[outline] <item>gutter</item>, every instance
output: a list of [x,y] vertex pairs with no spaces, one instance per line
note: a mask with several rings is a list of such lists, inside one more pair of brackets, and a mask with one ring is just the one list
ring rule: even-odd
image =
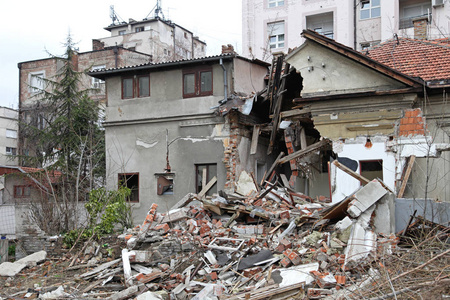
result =
[[224,59],[220,58],[219,63],[223,70],[224,76],[224,99],[218,102],[221,104],[227,102],[228,98],[228,88],[227,77],[227,73],[226,69],[223,64],[223,60]]

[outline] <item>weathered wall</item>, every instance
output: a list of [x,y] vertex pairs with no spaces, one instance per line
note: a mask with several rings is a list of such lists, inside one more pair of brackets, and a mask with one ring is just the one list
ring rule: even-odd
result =
[[308,41],[299,48],[298,52],[292,54],[286,60],[300,72],[303,79],[303,85],[302,96],[326,94],[335,94],[373,90],[378,91],[405,87],[403,84],[389,77],[381,75],[380,73],[351,60],[344,56],[334,52],[312,41]]
[[[18,147],[18,111],[16,110],[4,107],[0,107],[0,165],[17,165],[19,159],[14,158],[10,155],[6,155],[6,147],[9,147],[17,149]],[[17,137],[7,137],[7,129],[15,131]]]

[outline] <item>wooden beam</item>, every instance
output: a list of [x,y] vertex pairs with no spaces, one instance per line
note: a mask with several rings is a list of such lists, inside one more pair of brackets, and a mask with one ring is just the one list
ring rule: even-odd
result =
[[280,152],[280,153],[277,158],[272,165],[268,171],[267,170],[266,177],[265,176],[264,180],[267,180],[267,177],[271,176],[272,173],[276,167],[279,163],[279,162],[282,158],[284,156],[284,152]]
[[202,190],[197,195],[199,199],[203,198],[203,197],[216,182],[217,181],[217,177],[215,175],[208,183],[206,186],[204,186]]
[[256,154],[257,150],[259,134],[260,134],[260,126],[258,125],[254,125],[253,130],[251,146],[250,152],[251,156],[252,154]]
[[397,198],[403,198],[404,193],[406,188],[407,182],[411,173],[413,165],[415,161],[416,156],[415,155],[411,155],[409,159],[409,160],[406,171],[404,177],[402,181],[402,184],[397,196]]
[[296,159],[306,155],[323,147],[330,143],[330,141],[326,139],[324,139],[317,143],[308,146],[304,149],[295,152],[284,157],[279,160],[279,164],[283,164],[293,159]]
[[310,108],[305,108],[303,109],[294,109],[286,111],[280,112],[281,119],[282,118],[289,118],[306,115],[311,113],[311,112]]
[[333,164],[340,169],[351,176],[359,181],[364,185],[370,182],[368,179],[353,171],[347,167],[341,164],[336,160],[332,162],[334,163]]

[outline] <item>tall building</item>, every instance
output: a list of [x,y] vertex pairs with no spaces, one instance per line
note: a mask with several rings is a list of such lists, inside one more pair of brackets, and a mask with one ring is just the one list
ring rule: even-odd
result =
[[17,154],[18,140],[18,112],[17,110],[5,107],[0,107],[0,165],[5,166],[17,166],[17,158],[13,157]]
[[100,50],[105,47],[120,46],[132,50],[151,55],[156,63],[174,60],[197,58],[205,56],[206,52],[206,43],[202,41],[190,31],[169,20],[165,19],[161,11],[160,2],[158,1],[153,18],[145,18],[139,22],[130,18],[128,22],[123,21],[115,14],[113,6],[111,6],[111,12],[112,24],[104,28],[111,33],[112,36],[93,40],[93,50]]
[[424,39],[433,39],[449,37],[450,31],[450,2],[446,0],[289,0],[243,0],[242,14],[243,18],[243,56],[267,60],[271,57],[272,53],[281,52],[287,53],[289,49],[297,47],[303,42],[300,33],[305,29],[311,29],[356,50],[370,49],[374,45],[397,36]]

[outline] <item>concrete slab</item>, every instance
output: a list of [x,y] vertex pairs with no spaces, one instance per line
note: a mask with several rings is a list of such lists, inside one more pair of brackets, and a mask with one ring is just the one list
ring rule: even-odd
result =
[[356,199],[351,202],[347,211],[351,217],[356,218],[360,216],[362,212],[366,211],[370,207],[386,194],[387,194],[387,190],[377,180],[373,180],[366,185],[355,193],[355,197]]
[[16,263],[23,264],[29,267],[35,266],[40,263],[44,261],[46,259],[47,253],[46,251],[39,251],[25,257],[15,262]]
[[0,276],[6,276],[11,277],[17,275],[20,271],[26,267],[26,265],[24,264],[20,264],[16,262],[14,263],[9,262],[5,262],[1,264],[0,265]]

